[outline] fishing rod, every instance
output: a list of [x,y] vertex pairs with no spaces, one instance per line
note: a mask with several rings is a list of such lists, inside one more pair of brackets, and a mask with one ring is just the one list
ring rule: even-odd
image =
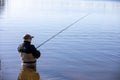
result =
[[49,41],[54,38],[61,33],[69,28],[75,24],[89,15],[91,14],[89,13],[84,16],[75,21],[60,31],[54,35],[49,38],[45,41],[36,47],[37,48],[41,47],[43,45]]

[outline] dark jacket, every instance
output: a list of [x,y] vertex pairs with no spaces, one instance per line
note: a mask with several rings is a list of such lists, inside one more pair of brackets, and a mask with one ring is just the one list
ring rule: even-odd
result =
[[18,48],[18,52],[21,52],[27,54],[32,54],[34,58],[39,58],[41,55],[40,51],[37,50],[34,45],[33,45],[29,42],[28,41],[24,41],[24,43],[20,44]]

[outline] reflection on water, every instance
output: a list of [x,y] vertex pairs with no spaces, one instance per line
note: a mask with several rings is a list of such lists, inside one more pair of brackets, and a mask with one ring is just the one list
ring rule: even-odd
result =
[[4,8],[5,4],[5,0],[0,0],[0,14],[1,14]]
[[37,71],[31,68],[21,66],[23,67],[21,69],[17,80],[40,80],[40,76],[38,72],[35,72]]

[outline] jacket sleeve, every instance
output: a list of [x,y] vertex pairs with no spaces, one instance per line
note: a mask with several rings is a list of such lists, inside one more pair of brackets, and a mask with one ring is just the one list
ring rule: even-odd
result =
[[37,50],[34,45],[31,45],[31,50],[32,54],[34,57],[35,58],[39,58],[41,55],[40,51]]
[[21,53],[21,49],[22,45],[20,44],[17,49],[19,53],[20,51]]

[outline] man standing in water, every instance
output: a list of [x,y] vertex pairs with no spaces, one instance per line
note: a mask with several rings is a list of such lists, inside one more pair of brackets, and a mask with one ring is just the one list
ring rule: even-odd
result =
[[38,59],[41,55],[40,51],[37,50],[34,45],[31,44],[31,43],[33,36],[29,35],[31,34],[26,34],[23,36],[24,42],[23,43],[19,45],[18,50],[18,51],[20,54],[20,55],[22,62],[22,66],[23,70],[25,68],[30,68],[36,71],[36,59]]

